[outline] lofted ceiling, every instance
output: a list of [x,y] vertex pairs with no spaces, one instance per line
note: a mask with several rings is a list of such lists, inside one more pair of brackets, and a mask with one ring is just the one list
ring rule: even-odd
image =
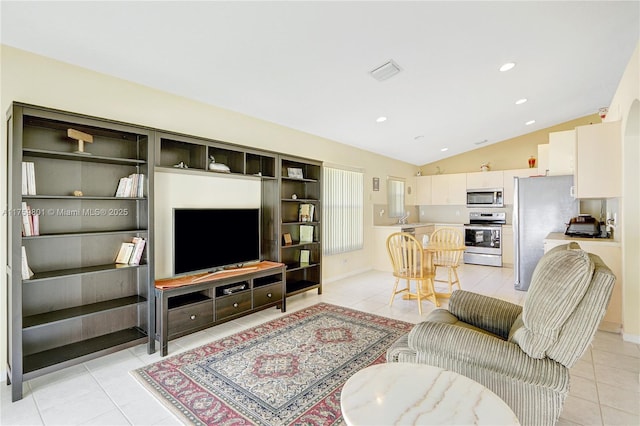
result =
[[[280,1],[193,1],[127,1],[15,2],[1,1],[1,42],[8,45],[340,142],[420,166],[444,158],[597,112],[600,107],[608,106],[640,36],[640,3],[636,1],[409,1]],[[392,59],[402,71],[387,80],[377,81],[369,73]],[[508,72],[497,70],[506,61],[517,65]],[[379,123],[375,120],[383,115],[388,120]],[[515,105],[523,97],[527,102]]]

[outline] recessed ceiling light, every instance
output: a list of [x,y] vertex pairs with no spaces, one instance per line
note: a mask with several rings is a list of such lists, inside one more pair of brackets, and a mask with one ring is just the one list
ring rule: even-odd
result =
[[516,105],[520,105],[526,103],[527,101],[527,99],[525,98],[520,98],[522,99],[518,99],[515,103]]
[[381,116],[376,119],[376,122],[381,123],[387,120],[387,117],[383,116]]
[[528,121],[524,124],[527,125],[531,125],[535,123],[537,121],[533,120],[529,120],[531,121]]
[[441,150],[439,151],[444,152],[448,150],[448,148],[447,148],[441,148]]
[[516,64],[513,62],[509,62],[504,64],[498,69],[502,72],[504,72],[510,70],[514,68]]

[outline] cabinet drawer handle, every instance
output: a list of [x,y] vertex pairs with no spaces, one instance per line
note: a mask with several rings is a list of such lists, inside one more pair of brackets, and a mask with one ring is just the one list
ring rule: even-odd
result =
[[196,315],[194,314],[192,315],[190,315],[190,319],[193,320],[197,319],[196,318]]
[[233,304],[233,307],[237,308],[239,306],[237,302]]
[[273,297],[272,296],[272,293],[268,293],[267,296],[269,298]]

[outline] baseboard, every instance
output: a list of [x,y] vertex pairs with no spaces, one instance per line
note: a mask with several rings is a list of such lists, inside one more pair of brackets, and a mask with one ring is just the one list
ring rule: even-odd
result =
[[622,335],[624,341],[633,343],[638,344],[640,344],[640,335],[634,335],[626,333],[623,332]]
[[621,334],[622,334],[622,325],[618,323],[607,321],[601,321],[598,328],[599,331],[603,331],[612,333]]
[[340,280],[369,271],[373,270],[373,268],[361,268],[363,269],[353,270],[348,272],[348,273],[332,277],[333,278],[323,280],[323,283],[331,283]]

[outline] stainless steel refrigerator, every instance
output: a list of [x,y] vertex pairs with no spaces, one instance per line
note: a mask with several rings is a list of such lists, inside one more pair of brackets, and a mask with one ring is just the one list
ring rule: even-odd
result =
[[550,232],[564,232],[571,218],[579,214],[579,200],[573,197],[573,176],[546,176],[542,177],[514,178],[513,225],[515,256],[514,268],[515,290],[528,290],[534,269],[544,253],[544,246],[543,241]]

